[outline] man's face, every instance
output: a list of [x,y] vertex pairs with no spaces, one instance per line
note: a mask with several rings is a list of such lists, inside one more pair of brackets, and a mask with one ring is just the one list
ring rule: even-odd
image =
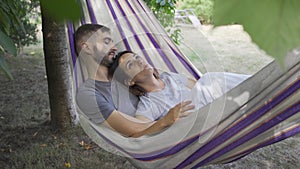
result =
[[88,39],[87,44],[89,46],[91,55],[96,62],[102,65],[107,67],[110,66],[113,61],[113,59],[117,50],[117,49],[114,43],[113,42],[111,35],[109,32],[103,32],[100,30],[96,32]]

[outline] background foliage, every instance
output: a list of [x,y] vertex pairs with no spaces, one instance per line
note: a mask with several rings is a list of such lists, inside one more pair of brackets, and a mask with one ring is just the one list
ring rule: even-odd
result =
[[[216,26],[237,23],[243,25],[246,32],[248,32],[254,42],[268,54],[272,56],[282,64],[287,52],[300,45],[300,12],[299,8],[300,4],[300,0],[291,0],[287,1],[283,0],[242,0],[185,0],[144,0],[168,32],[175,43],[179,43],[180,30],[174,27],[174,19],[176,3],[180,3],[180,9],[185,9],[189,8],[194,10],[196,14],[203,23],[214,23]],[[0,0],[0,67],[12,80],[12,77],[5,59],[8,55],[17,55],[17,49],[25,45],[33,44],[37,42],[36,33],[36,22],[32,22],[32,18],[38,18],[39,12],[36,10],[39,5],[39,0]],[[60,21],[68,19],[76,20],[80,15],[80,11],[79,4],[74,0],[40,0],[42,6],[44,6],[47,14]]]
[[[10,72],[4,56],[11,55],[16,56],[17,52],[17,48],[21,48],[26,45],[35,44],[37,41],[37,24],[40,23],[40,12],[38,9],[39,5],[43,6],[47,14],[53,19],[58,21],[71,20],[77,20],[80,16],[80,5],[73,0],[39,0],[0,0],[0,25],[0,68],[7,74],[9,78],[13,78]],[[179,39],[180,29],[173,29],[174,25],[174,20],[175,8],[176,0],[145,0],[146,4],[154,11],[154,13],[161,23],[166,29],[175,43],[179,44]]]
[[175,5],[177,2],[177,0],[144,0],[145,2],[148,6],[153,12],[156,17],[160,22],[161,24],[165,29],[168,33],[172,40],[177,44],[179,44],[180,38],[179,40],[180,34],[180,29],[176,28],[175,25],[175,21],[174,19],[176,6]]
[[0,0],[0,67],[10,79],[14,79],[13,78],[10,72],[9,67],[5,59],[9,56],[17,56],[17,49],[20,49],[24,46],[34,44],[38,42],[37,37],[37,25],[41,23],[40,4],[46,7],[46,13],[50,15],[54,19],[58,21],[62,21],[68,19],[75,20],[80,17],[80,11],[79,4],[74,0],[63,0],[65,1],[57,0]]
[[178,9],[193,9],[196,16],[198,17],[202,24],[212,24],[213,20],[212,18],[213,12],[213,8],[214,0],[180,0],[178,3]]
[[0,0],[0,59],[0,67],[7,75],[11,79],[13,78],[9,70],[9,68],[4,57],[12,55],[16,56],[17,52],[17,48],[21,48],[22,46],[27,45],[33,44],[37,42],[37,38],[36,31],[37,33],[36,23],[32,21],[33,16],[39,15],[36,10],[39,5],[38,1],[34,0],[31,1],[27,0]]
[[0,3],[0,63],[0,67],[12,80],[12,76],[10,72],[7,64],[4,58],[7,55],[16,55],[17,51],[13,41],[9,36],[11,34],[11,30],[12,30],[17,27],[24,32],[25,32],[25,30],[21,21],[17,14],[19,10],[18,4],[17,4],[15,0],[1,0]]
[[18,49],[22,48],[23,46],[27,46],[32,44],[36,44],[38,42],[37,35],[38,30],[37,28],[37,24],[41,24],[40,17],[39,5],[39,1],[35,0],[30,1],[28,0],[18,0],[17,5],[18,9],[17,13],[17,17],[20,18],[21,24],[22,24],[25,31],[21,30],[23,29],[19,27],[14,27],[11,31],[10,36],[16,45]]

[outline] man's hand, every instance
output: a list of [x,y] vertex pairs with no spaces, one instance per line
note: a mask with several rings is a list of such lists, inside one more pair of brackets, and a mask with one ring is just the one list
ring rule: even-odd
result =
[[163,118],[165,122],[166,127],[171,125],[179,119],[179,118],[188,116],[190,113],[187,111],[194,109],[195,106],[190,104],[193,102],[191,101],[184,101],[182,102],[181,102],[174,107],[169,110],[169,111]]

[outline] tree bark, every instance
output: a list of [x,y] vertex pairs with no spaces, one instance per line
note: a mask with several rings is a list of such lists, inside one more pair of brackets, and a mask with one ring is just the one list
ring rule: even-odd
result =
[[50,103],[51,117],[51,123],[54,128],[63,131],[67,127],[71,125],[71,111],[75,111],[74,109],[72,95],[71,72],[69,60],[68,55],[67,38],[67,34],[64,23],[57,23],[49,17],[41,5],[42,21],[43,43],[48,86],[48,90]]

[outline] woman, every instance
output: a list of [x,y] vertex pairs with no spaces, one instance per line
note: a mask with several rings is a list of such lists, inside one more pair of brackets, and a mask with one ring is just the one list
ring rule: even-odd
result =
[[[196,84],[196,81],[179,74],[165,72],[158,74],[157,70],[153,68],[140,56],[130,51],[123,51],[117,55],[110,69],[110,74],[113,75],[113,78],[129,87],[130,91],[141,97],[138,104],[136,114],[136,118],[148,122],[158,120],[167,114],[168,110],[184,100],[192,100],[197,109],[211,102],[218,97],[219,97],[245,79],[249,76],[224,73],[212,73],[205,74]],[[226,80],[230,82],[225,85],[221,83],[226,81]],[[234,80],[230,81],[230,77],[234,77]],[[184,114],[188,116],[188,113]]]

